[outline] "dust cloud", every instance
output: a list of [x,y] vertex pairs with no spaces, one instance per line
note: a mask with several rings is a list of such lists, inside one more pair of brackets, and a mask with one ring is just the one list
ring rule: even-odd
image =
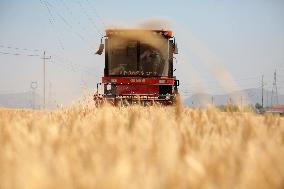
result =
[[[137,24],[129,25],[131,24],[118,25],[114,25],[110,28],[116,29],[121,28],[127,29],[131,28],[140,29],[146,29],[139,32],[134,32],[130,34],[123,36],[125,39],[132,40],[134,39],[143,41],[144,40],[151,41],[151,45],[156,48],[160,47],[163,43],[162,36],[157,35],[153,35],[153,32],[147,30],[151,29],[158,30],[172,30],[179,35],[178,37],[178,41],[181,42],[186,49],[183,49],[184,54],[178,55],[179,62],[181,62],[187,68],[189,73],[188,76],[192,83],[198,84],[197,92],[201,93],[206,92],[206,88],[204,84],[201,80],[201,78],[197,71],[191,66],[189,61],[187,61],[186,52],[190,51],[194,54],[199,58],[201,63],[206,67],[211,74],[212,77],[216,79],[218,83],[222,88],[225,92],[229,93],[241,90],[231,74],[225,67],[219,57],[208,49],[206,45],[196,38],[192,33],[187,31],[182,27],[175,24],[169,20],[162,18],[155,18],[151,19],[142,20]],[[240,94],[244,99],[248,99],[245,94]],[[239,104],[242,102],[233,102]]]

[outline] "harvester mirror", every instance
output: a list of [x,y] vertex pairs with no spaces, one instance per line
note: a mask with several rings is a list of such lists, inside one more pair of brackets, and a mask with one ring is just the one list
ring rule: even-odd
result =
[[178,54],[178,47],[176,42],[174,45],[174,54]]
[[102,55],[102,54],[104,50],[104,45],[102,41],[103,37],[102,36],[101,41],[98,51],[94,54]]
[[102,54],[104,50],[104,44],[100,44],[99,48],[97,52],[94,54],[102,55]]
[[[178,62],[177,58],[176,57],[172,57],[173,64],[175,62],[176,65]],[[175,72],[177,70],[175,69],[172,71]]]

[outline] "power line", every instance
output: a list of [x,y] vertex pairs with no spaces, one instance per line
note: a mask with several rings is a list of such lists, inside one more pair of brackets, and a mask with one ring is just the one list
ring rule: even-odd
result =
[[104,21],[100,15],[98,13],[96,9],[93,5],[94,4],[91,4],[89,0],[86,0],[86,1],[89,5],[91,9],[94,13],[98,20],[100,20],[100,21],[104,28],[106,28],[106,25]]
[[[65,0],[61,0],[60,2],[63,6],[65,10],[66,9],[68,14],[71,16],[72,20],[73,21],[77,24],[83,27],[79,27],[82,29],[86,32],[87,32],[86,28],[82,26],[81,22],[79,20],[78,22],[77,16],[74,16],[73,12],[67,5],[64,1]],[[59,2],[57,0],[55,1]]]
[[71,24],[69,24],[69,22],[64,18],[66,17],[63,17],[51,3],[47,1],[44,2],[49,6],[47,7],[52,8],[57,15],[65,24],[71,28],[72,28]]
[[71,71],[76,72],[78,71],[83,72],[90,75],[97,77],[99,77],[95,72],[91,71],[93,68],[88,67],[81,65],[73,63],[72,61],[55,54],[53,54],[53,58],[54,57],[60,60],[60,62],[53,62],[56,63],[60,63],[62,64],[67,63],[64,65],[68,65],[68,69]]
[[43,58],[43,98],[44,96],[43,101],[43,106],[44,110],[46,106],[46,92],[45,94],[46,88],[46,60],[52,59],[50,58],[52,57],[46,57],[46,51],[44,51],[43,56],[42,60]]
[[51,63],[55,63],[52,65],[61,66],[63,68],[65,68],[63,69],[71,72],[77,72],[77,70],[75,70],[69,66],[65,64],[60,62],[61,61],[50,61]]
[[[215,81],[211,81],[207,82],[200,82],[200,84],[196,83],[190,84],[181,84],[184,86],[182,87],[188,90],[189,88],[191,92],[188,92],[192,94],[196,91],[204,90],[208,91],[215,91],[224,90],[224,88],[217,82],[219,81],[213,82]],[[240,88],[255,88],[255,87],[257,83],[257,78],[259,78],[259,76],[248,76],[250,77],[238,78],[234,79],[234,81],[248,81],[255,80],[255,82],[254,84],[250,84],[246,82],[247,83],[243,84],[239,83]],[[260,86],[259,88],[261,88]],[[215,92],[211,92],[213,93]]]
[[4,52],[0,52],[0,54],[5,55],[21,56],[22,56],[37,57],[41,55],[35,54],[26,54],[16,53]]
[[264,101],[263,103],[264,99],[263,100],[264,96],[264,75],[262,75],[261,86],[262,91],[261,96],[261,98],[262,102],[261,100],[262,104],[262,109],[264,106]]
[[65,17],[61,15],[57,9],[50,3],[46,1],[46,2],[50,8],[51,6],[53,10],[56,14],[63,22],[67,27],[68,25],[68,27],[72,33],[73,33],[81,39],[81,40],[86,41],[86,39],[78,32],[73,30],[73,28],[72,24],[69,23]]
[[[45,7],[48,11],[50,18],[50,24],[55,28],[57,22],[55,14],[59,17],[61,21],[65,24],[70,32],[75,34],[78,38],[86,43],[87,43],[88,49],[87,51],[92,54],[94,49],[93,45],[90,44],[90,40],[87,40],[80,32],[76,31],[71,23],[61,14],[62,12],[63,11],[59,11],[56,7],[60,7],[59,6],[55,6],[51,4],[52,3],[46,1],[40,0],[40,1],[44,2],[45,6]],[[63,1],[62,4],[64,4],[64,7],[68,10],[69,14],[73,17],[73,13],[71,11],[66,5]],[[62,50],[65,50],[61,39],[58,36],[58,40],[62,48]],[[53,13],[54,12],[54,15]]]
[[41,5],[42,5],[42,7],[46,9],[48,13],[49,17],[48,20],[56,35],[57,40],[61,49],[64,50],[64,47],[61,39],[58,34],[59,32],[60,31],[56,31],[55,19],[51,11],[46,2],[47,1],[39,0]]
[[31,49],[23,48],[15,47],[4,45],[0,45],[0,48],[12,49],[15,50],[30,51],[34,51],[37,52],[42,50],[36,49]]
[[[69,70],[74,72],[74,71],[78,72],[77,71],[83,72],[90,75],[97,77],[100,77],[97,74],[91,71],[92,68],[76,64],[75,64],[71,61],[70,60],[69,63],[66,63],[70,66],[68,67],[65,66],[65,68],[69,69]],[[26,54],[18,53],[4,52],[0,51],[0,54],[3,55],[21,56],[38,57],[42,55],[36,54]],[[67,60],[63,60],[65,58],[61,58],[57,55],[53,55],[56,57],[60,59],[61,59],[61,61],[68,62],[68,61]],[[57,63],[56,65],[58,65],[58,63],[60,63],[60,62],[56,62]],[[63,65],[62,63],[60,64],[62,65]],[[76,69],[78,70],[75,70]]]
[[100,36],[103,36],[103,32],[97,27],[94,21],[91,16],[90,16],[86,10],[83,6],[81,2],[79,1],[77,1],[78,4],[84,14],[87,18],[90,23],[91,23],[93,27]]

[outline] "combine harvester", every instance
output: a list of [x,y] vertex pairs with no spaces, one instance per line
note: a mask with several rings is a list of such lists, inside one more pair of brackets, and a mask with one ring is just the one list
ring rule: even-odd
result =
[[[174,54],[178,54],[177,44],[173,35],[172,31],[166,30],[124,29],[110,29],[106,31],[106,35],[101,39],[101,43],[99,49],[95,54],[102,55],[105,48],[105,62],[104,75],[102,78],[102,82],[97,84],[97,90],[94,96],[94,100],[100,104],[105,102],[109,102],[114,105],[127,105],[139,103],[142,105],[151,105],[155,103],[159,103],[165,105],[170,105],[174,104],[177,98],[179,82],[174,75],[174,61],[175,60]],[[100,95],[99,90],[101,86],[103,89]]]

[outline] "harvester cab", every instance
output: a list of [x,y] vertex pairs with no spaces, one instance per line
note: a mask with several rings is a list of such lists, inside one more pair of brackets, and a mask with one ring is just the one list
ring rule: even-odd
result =
[[[99,101],[108,101],[115,105],[121,103],[134,104],[132,103],[152,104],[156,102],[166,105],[170,105],[174,103],[178,94],[178,90],[179,82],[174,75],[174,54],[178,54],[178,48],[174,37],[172,31],[166,30],[154,30],[132,29],[110,29],[106,31],[106,35],[101,39],[101,43],[96,54],[101,55],[105,49],[105,62],[104,75],[102,78],[102,82],[97,84],[97,90],[94,96],[94,100]],[[102,87],[101,94],[99,88]]]

